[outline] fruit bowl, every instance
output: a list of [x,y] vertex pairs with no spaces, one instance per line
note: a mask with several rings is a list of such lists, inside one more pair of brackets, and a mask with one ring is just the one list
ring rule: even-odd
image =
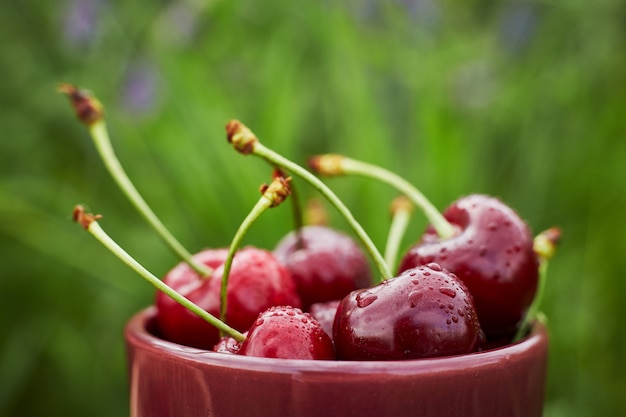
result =
[[528,337],[519,342],[475,353],[439,358],[396,361],[344,361],[273,359],[224,354],[179,345],[160,338],[154,321],[156,309],[150,306],[130,319],[125,330],[128,358],[131,417],[261,416],[284,417],[333,416],[391,416],[395,417],[410,416],[434,417],[505,416],[533,417],[542,415],[548,348],[547,328],[535,322]]

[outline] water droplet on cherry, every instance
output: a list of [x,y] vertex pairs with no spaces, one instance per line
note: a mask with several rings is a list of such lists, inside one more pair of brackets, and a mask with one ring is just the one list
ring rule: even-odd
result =
[[439,287],[439,292],[447,296],[452,298],[456,297],[456,292],[454,289],[447,287],[441,287],[440,289]]
[[423,297],[423,292],[419,291],[413,291],[409,293],[408,298],[409,304],[411,308],[415,308],[418,304],[420,299]]
[[367,291],[366,291],[359,293],[356,298],[357,306],[361,308],[362,308],[366,307],[370,305],[378,298],[377,295]]
[[439,272],[442,271],[442,267],[437,263],[433,262],[429,263],[426,266],[432,270],[435,271]]

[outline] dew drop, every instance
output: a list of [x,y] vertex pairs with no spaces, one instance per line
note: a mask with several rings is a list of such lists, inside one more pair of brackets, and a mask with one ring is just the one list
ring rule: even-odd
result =
[[458,323],[458,317],[455,315],[454,314],[451,318],[454,323]]
[[417,285],[419,285],[419,281],[418,279],[414,279],[410,282],[412,282],[412,284]]
[[487,246],[485,245],[481,245],[479,248],[479,256],[485,256],[487,252]]
[[438,264],[434,262],[432,262],[427,265],[431,270],[436,271],[442,271],[442,267]]
[[256,326],[260,326],[264,323],[264,319],[262,318],[260,318],[256,320],[255,325]]
[[459,316],[463,317],[465,313],[462,309],[459,308],[458,311],[457,310]]
[[409,304],[411,308],[415,308],[418,304],[420,300],[423,296],[423,292],[419,291],[413,291],[409,293],[408,298]]
[[441,287],[440,289],[439,287],[439,292],[449,297],[454,298],[456,297],[456,292],[454,289],[447,287]]
[[498,226],[499,225],[495,222],[489,222],[487,225],[487,229],[491,231],[493,231],[497,230]]
[[428,271],[424,271],[423,274],[425,276],[429,276],[432,274]]
[[368,306],[374,302],[377,298],[377,296],[370,292],[366,291],[358,294],[356,298],[357,306],[361,308],[367,307]]
[[451,319],[447,319],[446,322],[447,324],[451,324]]

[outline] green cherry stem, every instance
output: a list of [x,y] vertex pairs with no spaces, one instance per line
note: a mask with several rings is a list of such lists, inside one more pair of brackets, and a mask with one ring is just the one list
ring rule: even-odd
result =
[[537,318],[541,316],[540,309],[544,294],[547,278],[547,273],[549,261],[554,255],[557,245],[560,240],[561,233],[559,228],[554,227],[546,230],[535,237],[533,245],[534,249],[538,256],[539,260],[539,278],[537,290],[535,296],[524,317],[513,339],[513,343],[519,341],[525,337],[533,323]]
[[225,334],[227,334],[240,342],[245,340],[245,336],[206,311],[177,292],[151,273],[139,263],[122,248],[103,230],[98,221],[103,216],[90,214],[86,213],[82,206],[76,206],[73,213],[73,220],[78,223],[110,251],[158,290],[163,292],[174,300],[212,325]]
[[409,199],[403,195],[394,199],[391,204],[392,221],[388,236],[384,255],[387,265],[391,266],[395,264],[399,252],[400,244],[408,226],[413,210],[413,206]]
[[405,195],[418,207],[422,210],[440,238],[445,239],[452,237],[456,233],[455,229],[424,195],[414,186],[405,179],[390,171],[378,166],[339,155],[335,154],[326,154],[312,157],[309,161],[309,165],[313,170],[321,175],[328,176],[334,176],[350,174],[368,177],[384,182],[393,187]]
[[230,245],[226,260],[223,265],[223,272],[221,284],[220,305],[220,317],[223,322],[226,322],[227,304],[227,296],[228,282],[233,260],[247,232],[255,221],[269,208],[276,207],[284,201],[291,192],[289,184],[290,178],[284,178],[281,176],[274,176],[273,180],[269,185],[265,184],[261,186],[261,190],[262,196],[241,224],[234,236]]
[[87,127],[102,160],[111,175],[122,191],[140,213],[173,251],[203,277],[209,277],[213,271],[205,265],[194,261],[192,256],[171,233],[159,219],[142,197],[129,178],[115,154],[109,136],[101,103],[87,92],[68,84],[62,84],[59,88],[60,92],[65,93],[70,99],[78,117]]
[[318,178],[310,172],[261,144],[256,135],[240,122],[236,120],[231,120],[226,127],[228,141],[233,145],[236,150],[243,154],[253,154],[262,158],[271,163],[297,175],[305,180],[326,198],[345,219],[362,243],[370,255],[379,270],[382,280],[387,279],[392,277],[390,270],[383,257],[377,249],[369,236],[355,218],[350,211],[334,192],[329,188]]

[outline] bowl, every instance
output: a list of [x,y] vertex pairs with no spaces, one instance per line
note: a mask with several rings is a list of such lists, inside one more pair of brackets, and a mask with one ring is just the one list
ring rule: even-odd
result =
[[160,338],[154,322],[156,309],[150,306],[130,319],[125,330],[128,360],[131,417],[236,417],[270,416],[275,417],[331,417],[335,416],[388,417],[416,416],[425,417],[467,417],[502,416],[537,417],[542,415],[548,351],[548,335],[545,327],[538,323],[534,325],[529,336],[520,342],[471,354],[440,358],[397,361],[326,361],[269,359],[217,353],[176,344]]

